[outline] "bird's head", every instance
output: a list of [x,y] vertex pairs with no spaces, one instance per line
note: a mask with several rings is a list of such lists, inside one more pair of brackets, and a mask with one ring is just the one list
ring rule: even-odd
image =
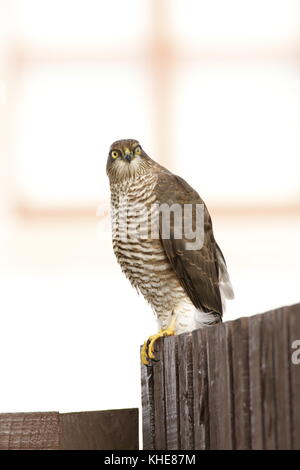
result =
[[131,139],[127,139],[125,140],[118,140],[111,145],[108,157],[106,170],[109,177],[115,180],[133,177],[138,173],[142,172],[149,164],[150,159],[146,154],[137,140]]

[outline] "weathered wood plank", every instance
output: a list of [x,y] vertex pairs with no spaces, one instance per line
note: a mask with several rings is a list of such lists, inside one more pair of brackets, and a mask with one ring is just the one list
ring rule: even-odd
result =
[[251,448],[254,450],[260,450],[264,448],[263,418],[262,399],[261,374],[260,372],[261,362],[261,331],[262,315],[256,315],[249,319],[249,381],[250,403],[251,427]]
[[208,386],[207,354],[207,329],[194,330],[192,334],[193,356],[193,386],[194,388],[193,392],[194,414],[194,446],[195,450],[206,450],[210,448],[209,437],[209,409]]
[[289,344],[290,366],[291,401],[292,427],[292,448],[296,450],[300,450],[300,365],[299,361],[300,357],[299,349],[300,333],[300,310],[299,305],[294,305],[296,306],[284,307],[285,315],[288,315],[289,327]]
[[153,363],[153,387],[154,409],[154,425],[155,433],[154,446],[156,450],[166,450],[166,427],[165,423],[166,419],[165,414],[165,401],[164,378],[164,353],[163,340],[161,339],[156,342],[156,360],[158,361]]
[[288,317],[284,309],[279,309],[270,314],[270,320],[273,324],[272,330],[273,334],[274,372],[274,377],[276,412],[275,416],[276,420],[277,449],[282,450],[289,450],[292,448],[291,435],[291,404],[290,397],[291,393],[290,386],[290,369],[291,363],[288,324]]
[[262,404],[263,414],[263,419],[264,449],[272,450],[277,448],[276,409],[275,384],[275,379],[274,381],[275,374],[273,334],[273,330],[274,326],[272,321],[272,317],[268,312],[262,316],[261,333],[261,366],[260,364],[261,376]]
[[143,448],[146,450],[155,450],[155,439],[154,416],[154,410],[153,387],[153,370],[152,366],[147,366],[141,365],[141,377],[142,399],[142,418],[143,440]]
[[65,413],[60,415],[60,450],[66,450],[138,450],[139,446],[138,433],[138,409],[124,409],[120,410],[97,411]]
[[164,339],[164,353],[165,375],[165,395],[166,417],[166,438],[167,450],[175,450],[180,449],[179,422],[179,415],[180,411],[179,402],[179,395],[178,372],[177,367],[178,363],[177,348],[177,341],[178,337],[174,336],[175,337],[168,337]]
[[233,447],[231,386],[230,379],[230,366],[229,341],[230,327],[220,323],[220,325],[213,327],[207,329],[207,352],[208,366],[209,398],[210,439],[210,449],[232,449]]
[[194,437],[193,404],[193,373],[192,350],[192,334],[184,334],[178,336],[178,365],[179,387],[179,393],[180,413],[179,417],[180,443],[180,448],[184,450],[190,450],[194,449]]
[[232,363],[233,385],[234,391],[233,395],[234,407],[234,433],[236,437],[235,448],[238,450],[249,449],[251,442],[250,409],[249,378],[249,367],[248,328],[248,318],[241,318],[231,323],[232,331]]
[[119,450],[138,450],[139,446],[138,431],[138,409],[127,409],[123,410],[99,411],[60,414],[56,412],[10,413],[0,414],[0,450],[104,450],[108,449]]
[[6,413],[0,414],[0,450],[55,450],[59,449],[59,413],[55,412],[37,412],[33,413]]
[[154,383],[156,409],[152,399],[147,399],[154,415],[154,426],[150,418],[151,436],[157,432],[154,445],[162,447],[165,438],[165,448],[170,450],[191,449],[300,449],[300,304],[241,319],[164,340],[160,365],[154,364]]

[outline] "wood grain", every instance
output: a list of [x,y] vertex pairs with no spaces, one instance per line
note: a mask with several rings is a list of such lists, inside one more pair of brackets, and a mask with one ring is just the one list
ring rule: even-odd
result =
[[210,448],[209,429],[209,400],[208,381],[207,358],[207,329],[201,329],[193,331],[192,336],[193,368],[193,393],[194,415],[194,445],[196,450],[206,450]]
[[262,316],[261,333],[261,365],[260,363],[261,377],[262,403],[263,417],[263,433],[264,449],[269,450],[273,450],[277,448],[277,433],[276,420],[277,422],[276,410],[275,381],[274,379],[275,375],[274,352],[273,325],[272,318],[269,313],[269,312]]
[[166,450],[166,427],[165,404],[164,381],[164,354],[163,343],[161,339],[156,342],[156,356],[157,362],[154,363],[153,369],[153,388],[154,410],[154,427],[155,431],[154,446],[156,450]]
[[142,404],[142,411],[143,445],[143,449],[147,450],[151,450],[155,449],[155,438],[154,415],[154,408],[153,385],[153,368],[150,366],[146,366],[142,364],[141,367],[141,382]]
[[248,318],[241,318],[231,323],[232,329],[232,364],[231,362],[233,381],[234,422],[235,448],[238,450],[243,450],[251,448],[251,432],[250,409],[249,372]]
[[55,412],[41,413],[43,412],[37,412],[33,413],[8,413],[0,414],[0,450],[52,450],[59,449],[59,413]]
[[138,409],[126,409],[122,410],[96,411],[61,414],[57,412],[11,413],[0,414],[0,450],[120,450],[138,450],[139,446],[138,431]]
[[254,450],[260,450],[264,448],[263,417],[261,373],[261,333],[262,315],[256,315],[249,319],[249,391],[250,403],[251,441],[250,448]]
[[173,450],[180,449],[179,420],[180,409],[179,404],[179,394],[178,371],[177,367],[178,365],[177,336],[173,337],[168,337],[164,339],[164,348],[165,368],[164,372],[165,386],[166,421],[166,438],[167,450]]
[[180,448],[186,450],[190,450],[194,449],[194,420],[193,397],[193,373],[192,350],[192,334],[184,334],[178,336],[178,366],[179,388],[179,394],[180,412],[179,417],[180,439]]
[[289,336],[288,319],[288,315],[284,309],[279,309],[270,314],[270,319],[273,323],[274,327],[272,328],[273,336],[274,371],[275,402],[276,410],[275,416],[276,422],[277,450],[290,450],[292,447],[292,433],[291,410],[291,398],[290,375],[291,362]]
[[[297,352],[292,347],[292,343],[300,340],[300,304],[249,317],[240,319],[174,337],[164,339],[159,345],[158,354],[161,360],[154,364],[146,385],[143,376],[143,406],[151,408],[144,410],[144,434],[147,446],[154,446],[158,449],[178,450],[237,449],[300,449],[300,364],[292,364],[292,354]],[[300,362],[300,349],[297,357]]]
[[210,435],[210,449],[217,449],[221,450],[232,449],[233,445],[232,412],[231,381],[230,371],[231,363],[230,347],[229,343],[230,329],[228,325],[221,324],[218,326],[207,329],[207,349],[208,371],[209,407]]
[[[300,363],[296,364],[292,363],[292,355],[297,350],[291,347],[295,341],[300,341],[300,312],[298,306],[291,306],[284,309],[285,314],[288,318],[289,328],[289,354],[290,358],[289,362],[290,368],[291,402],[291,413],[292,435],[292,449],[296,450],[300,450]],[[300,354],[297,354],[295,358],[299,360]],[[299,346],[297,348],[299,351]]]

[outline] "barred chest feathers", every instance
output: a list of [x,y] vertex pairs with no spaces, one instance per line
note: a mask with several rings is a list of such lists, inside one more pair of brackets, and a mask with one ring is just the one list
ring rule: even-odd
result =
[[[157,316],[160,327],[166,328],[173,313],[178,313],[177,332],[189,331],[200,326],[202,319],[182,287],[166,256],[165,252],[159,239],[152,238],[149,232],[150,226],[149,214],[152,214],[151,209],[156,202],[155,189],[157,181],[156,174],[150,172],[115,183],[111,183],[112,227],[113,249],[122,270],[131,283],[145,298],[149,302]],[[148,237],[142,236],[141,229],[138,236],[131,228],[148,228]],[[146,211],[138,210],[137,205],[146,208]],[[128,211],[128,207],[132,207],[133,211]],[[126,223],[124,234],[124,219]]]

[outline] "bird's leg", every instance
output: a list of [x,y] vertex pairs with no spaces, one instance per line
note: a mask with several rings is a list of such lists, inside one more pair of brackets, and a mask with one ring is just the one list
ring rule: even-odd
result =
[[144,365],[149,365],[149,359],[155,359],[154,349],[155,345],[155,343],[159,338],[167,336],[173,336],[175,333],[176,321],[176,317],[177,316],[173,315],[170,323],[166,329],[161,330],[157,333],[149,337],[150,338],[146,341],[145,341],[141,351],[141,360]]

